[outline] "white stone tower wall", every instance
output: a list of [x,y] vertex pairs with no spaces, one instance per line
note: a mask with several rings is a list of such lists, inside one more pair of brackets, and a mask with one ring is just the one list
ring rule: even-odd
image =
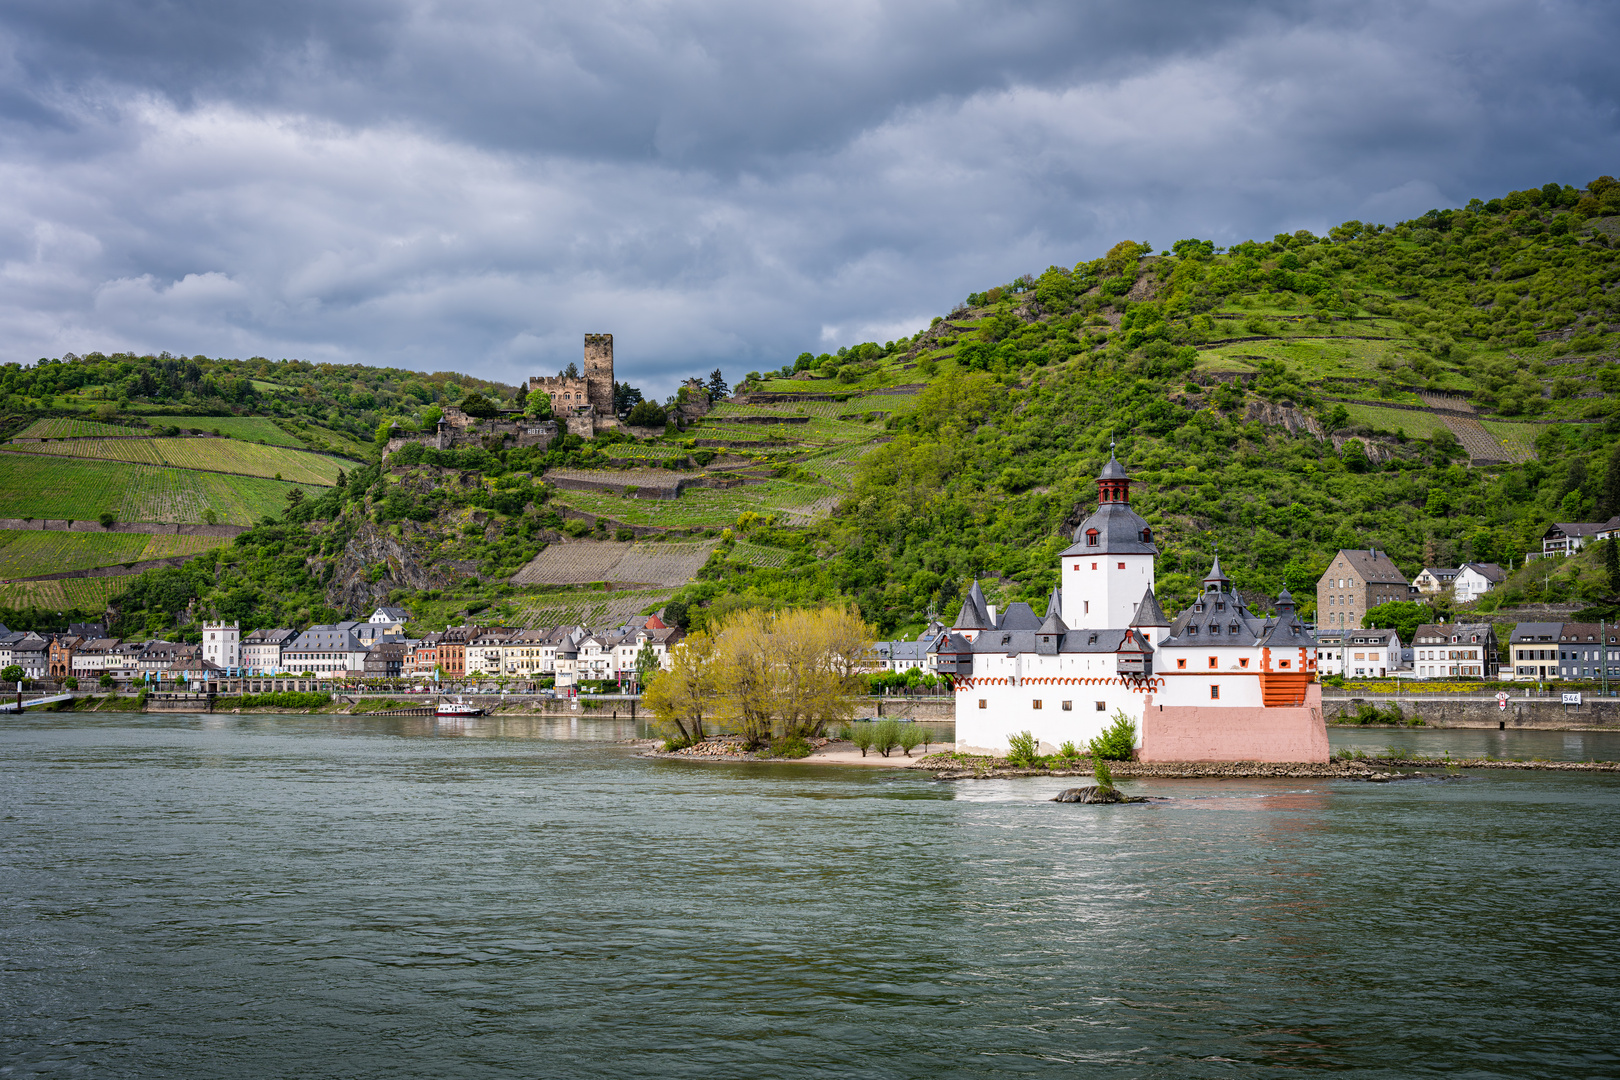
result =
[[1153,555],[1084,553],[1077,555],[1064,555],[1062,567],[1063,620],[1070,629],[1122,629],[1128,627],[1145,592],[1154,585],[1155,560]]
[[205,622],[202,634],[203,658],[223,668],[241,667],[239,620],[228,623],[220,622]]

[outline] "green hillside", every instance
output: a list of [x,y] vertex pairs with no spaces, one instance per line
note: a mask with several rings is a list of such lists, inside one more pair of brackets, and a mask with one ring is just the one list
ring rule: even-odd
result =
[[[226,490],[210,486],[207,460],[129,464],[69,457],[51,443],[0,454],[0,516],[94,517],[104,508],[127,520],[173,520],[211,510],[220,521],[268,522],[181,568],[143,574],[114,605],[124,627],[169,628],[187,606],[260,625],[333,616],[383,599],[418,607],[432,619],[531,619],[555,610],[619,611],[598,592],[511,584],[510,577],[555,538],[721,539],[698,579],[675,593],[668,617],[698,625],[735,606],[852,598],[882,633],[918,628],[930,609],[950,615],[971,578],[982,578],[993,601],[1030,600],[1042,611],[1056,562],[1112,444],[1138,481],[1133,498],[1164,547],[1158,586],[1167,608],[1186,600],[1217,546],[1236,583],[1257,597],[1290,586],[1311,611],[1316,577],[1337,547],[1383,547],[1405,571],[1470,559],[1520,563],[1550,521],[1602,519],[1620,510],[1620,370],[1615,361],[1620,186],[1605,177],[1583,189],[1553,184],[1388,226],[1350,221],[1319,238],[1304,231],[1222,249],[1192,238],[1156,249],[1124,241],[1100,257],[984,289],[912,338],[799,356],[775,372],[753,372],[703,419],[647,441],[614,432],[587,443],[571,435],[545,451],[493,446],[442,452],[411,446],[382,469],[365,463],[377,425],[472,391],[515,401],[516,391],[459,377],[278,362],[80,357],[3,374],[8,439],[40,421],[153,427],[230,411],[238,424],[263,417],[304,447],[260,445],[248,427],[224,429],[230,439],[170,439],[148,430],[152,454],[207,447],[293,456],[312,468],[302,502],[273,480],[231,476]],[[1592,575],[1517,576],[1502,599],[1602,601],[1606,584]],[[116,443],[105,430],[76,428],[57,435]],[[296,475],[256,456],[258,475]],[[306,452],[352,453],[350,464]]]

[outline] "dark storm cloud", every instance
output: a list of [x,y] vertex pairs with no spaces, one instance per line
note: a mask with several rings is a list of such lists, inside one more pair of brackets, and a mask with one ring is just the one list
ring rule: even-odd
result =
[[460,367],[508,380],[573,359],[585,330],[613,330],[627,371],[663,391],[689,369],[776,366],[799,351],[906,332],[972,289],[1091,256],[1126,235],[1162,246],[1185,234],[1227,241],[1357,218],[1385,221],[1550,179],[1577,183],[1617,169],[1617,18],[1610,4],[972,3],[677,4],[65,2],[13,2],[0,13],[0,329],[7,359],[118,347]]

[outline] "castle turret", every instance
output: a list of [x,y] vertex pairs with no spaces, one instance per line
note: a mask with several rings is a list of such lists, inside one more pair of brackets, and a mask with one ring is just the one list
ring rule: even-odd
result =
[[985,599],[977,581],[975,580],[951,629],[955,632],[959,632],[970,641],[981,631],[993,628],[993,623]]
[[1080,524],[1073,533],[1074,544],[1062,553],[1061,577],[1062,619],[1072,629],[1122,628],[1130,625],[1143,592],[1153,585],[1156,550],[1150,526],[1130,507],[1130,476],[1113,454],[1098,475],[1098,508]]

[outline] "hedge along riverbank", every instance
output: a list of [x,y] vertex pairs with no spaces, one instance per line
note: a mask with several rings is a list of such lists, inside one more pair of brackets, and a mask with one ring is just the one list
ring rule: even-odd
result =
[[249,708],[267,707],[278,708],[315,708],[324,707],[332,702],[331,694],[307,692],[275,692],[253,695],[244,695],[234,698],[215,698],[215,710],[224,707]]

